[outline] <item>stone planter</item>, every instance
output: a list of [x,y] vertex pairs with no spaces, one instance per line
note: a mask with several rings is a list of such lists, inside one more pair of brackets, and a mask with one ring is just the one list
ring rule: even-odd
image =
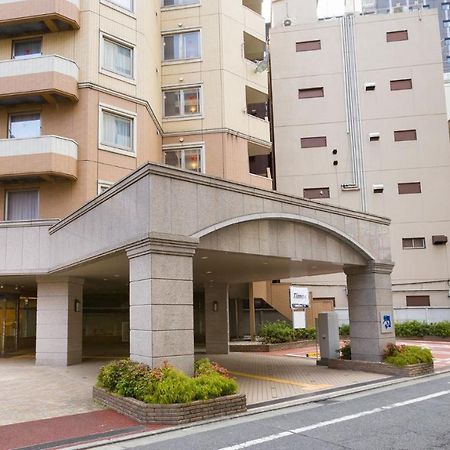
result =
[[246,402],[246,396],[243,394],[237,394],[209,400],[202,400],[184,404],[159,405],[153,404],[148,404],[138,400],[131,398],[119,396],[111,393],[101,388],[93,387],[93,399],[101,404],[133,419],[140,423],[158,423],[172,425],[184,424],[215,417],[231,415],[247,411]]
[[297,348],[308,347],[315,344],[316,340],[303,340],[301,341],[295,341],[283,343],[273,344],[266,344],[261,342],[243,343],[231,343],[229,346],[229,352],[270,352],[275,351],[292,349]]
[[373,362],[349,360],[337,359],[330,359],[328,362],[328,367],[333,369],[348,370],[353,370],[376,373],[380,374],[403,377],[414,377],[434,373],[434,363],[428,364],[423,363],[401,367],[399,367],[381,362]]

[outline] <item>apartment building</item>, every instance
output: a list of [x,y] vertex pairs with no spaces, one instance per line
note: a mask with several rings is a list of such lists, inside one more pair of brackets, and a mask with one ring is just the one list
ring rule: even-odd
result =
[[[147,162],[155,162],[271,190],[271,147],[267,107],[268,90],[267,71],[264,63],[266,47],[265,21],[261,14],[261,0],[79,0],[0,0],[0,222],[11,223],[63,218],[100,194]],[[8,340],[33,337],[36,315],[36,287],[17,279],[0,281],[0,324],[4,324]],[[120,333],[121,322],[128,322],[128,287],[123,283],[115,288],[116,298],[107,300],[95,294],[85,303],[85,333]],[[113,309],[116,315],[115,324],[111,326],[110,313]],[[89,309],[95,313],[90,320],[86,315]]]
[[[331,203],[355,210],[360,210],[391,218],[391,244],[395,266],[392,276],[394,305],[399,320],[410,318],[437,320],[449,319],[450,303],[450,276],[447,238],[450,232],[450,205],[446,200],[450,192],[450,149],[443,81],[441,41],[437,9],[420,7],[416,2],[414,8],[388,9],[384,13],[362,14],[349,11],[342,17],[318,20],[315,0],[294,1],[273,0],[273,20],[270,39],[271,47],[274,107],[275,151],[278,190],[317,201]],[[316,299],[331,299],[344,315],[347,302],[345,279],[340,274],[296,280],[310,287]]]

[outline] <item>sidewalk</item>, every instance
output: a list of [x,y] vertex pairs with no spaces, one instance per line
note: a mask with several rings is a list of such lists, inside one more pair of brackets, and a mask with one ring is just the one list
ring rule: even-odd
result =
[[[33,357],[0,359],[0,450],[32,447],[33,450],[58,447],[116,436],[122,436],[160,429],[165,425],[145,426],[109,410],[103,410],[92,402],[91,393],[99,369],[108,360],[90,360],[79,365],[61,368],[35,367]],[[334,391],[347,387],[366,386],[378,381],[391,381],[387,376],[353,371],[339,371],[317,366],[314,359],[303,357],[308,348],[287,350],[275,353],[231,353],[227,355],[207,355],[213,360],[227,367],[236,378],[241,392],[246,393],[249,408],[286,401],[293,398]],[[442,353],[441,344],[433,342]]]

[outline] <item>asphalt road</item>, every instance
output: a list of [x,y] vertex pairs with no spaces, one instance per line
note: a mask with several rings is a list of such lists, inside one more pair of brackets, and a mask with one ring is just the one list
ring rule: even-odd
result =
[[450,449],[450,373],[413,381],[404,384],[391,386],[361,393],[301,406],[297,406],[189,428],[102,447],[109,450],[129,449],[172,450],[237,450],[243,448],[263,450],[305,449],[309,450],[366,449],[374,450],[383,449]]

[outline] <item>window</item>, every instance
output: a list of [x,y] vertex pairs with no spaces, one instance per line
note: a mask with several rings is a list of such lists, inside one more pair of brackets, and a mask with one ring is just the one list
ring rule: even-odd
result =
[[444,20],[443,22],[443,26],[446,28],[450,28],[450,20]]
[[412,89],[412,80],[410,79],[405,79],[401,80],[391,80],[390,83],[390,87],[391,91]]
[[163,49],[164,61],[180,60],[200,58],[201,54],[200,49],[200,31],[195,31],[164,35],[163,38]]
[[40,113],[22,113],[20,114],[10,114],[9,119],[8,138],[30,138],[37,137],[41,135],[41,126]]
[[321,41],[319,40],[314,40],[310,41],[296,42],[296,52],[312,51],[321,49]]
[[406,305],[409,307],[430,306],[430,296],[428,295],[416,295],[414,296],[406,296]]
[[329,187],[324,187],[320,188],[307,188],[303,189],[303,197],[307,199],[309,199],[330,198],[330,196]]
[[112,182],[107,181],[103,181],[99,180],[98,183],[98,195],[102,194],[103,193],[109,189],[113,184]]
[[408,31],[406,30],[402,30],[398,31],[386,32],[386,41],[388,42],[392,42],[403,41],[408,40]]
[[32,39],[17,40],[12,42],[12,59],[22,59],[30,57],[34,57],[38,56],[42,54],[42,38],[36,38]]
[[200,0],[162,0],[162,6],[165,7],[179,6],[196,5],[200,3]]
[[167,90],[163,92],[164,102],[164,117],[181,117],[192,116],[201,114],[201,97],[200,95],[201,87],[193,87],[191,88],[187,88],[172,90]]
[[203,156],[202,158],[203,148],[201,147],[192,147],[188,148],[182,148],[168,149],[164,150],[164,163],[167,165],[179,168],[190,170],[196,172],[203,172]]
[[402,130],[394,131],[394,141],[406,141],[417,140],[417,133],[415,129],[411,129],[413,130]]
[[322,136],[320,137],[313,137],[301,138],[301,148],[327,147],[327,140],[326,136]]
[[403,238],[402,241],[402,245],[403,249],[426,249],[425,238],[421,237],[418,238]]
[[6,212],[5,216],[7,221],[32,220],[39,219],[38,203],[39,197],[37,190],[31,190],[29,191],[10,191],[6,193]]
[[398,193],[401,194],[412,194],[421,193],[421,183],[419,182],[413,182],[409,183],[398,183]]
[[134,0],[107,0],[108,2],[118,6],[131,12],[134,12]]
[[305,99],[319,97],[324,97],[324,88],[322,87],[314,87],[316,88],[300,89],[298,91],[298,95],[299,99]]
[[134,153],[134,118],[129,116],[120,114],[106,109],[101,109],[101,123],[100,144],[109,147],[127,152]]
[[129,78],[133,78],[134,74],[133,65],[133,55],[134,51],[133,47],[128,46],[105,37],[103,37],[103,54],[102,69]]

